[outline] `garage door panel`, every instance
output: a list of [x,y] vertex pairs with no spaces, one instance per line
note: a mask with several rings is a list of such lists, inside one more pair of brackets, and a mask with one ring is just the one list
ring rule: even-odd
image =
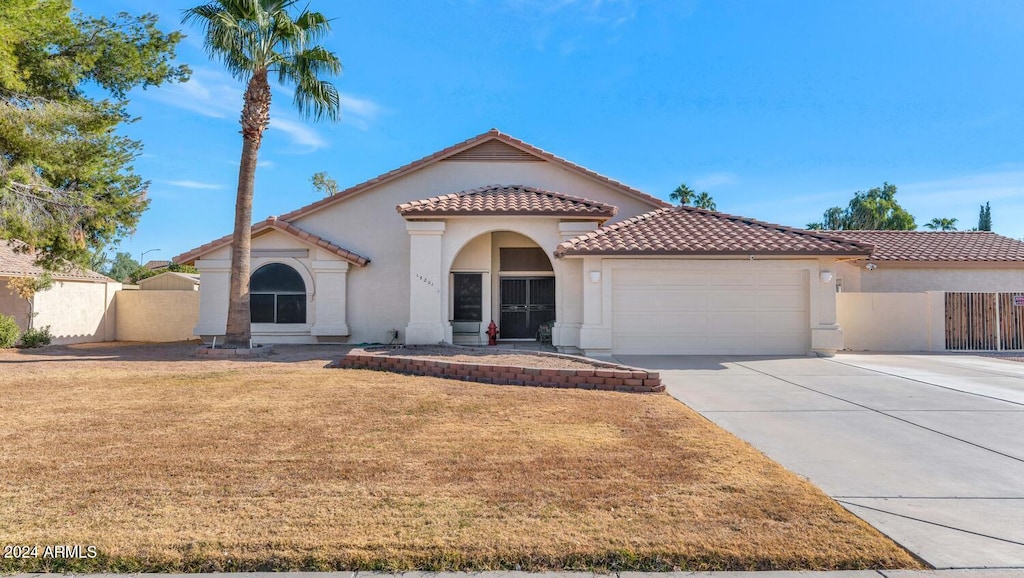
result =
[[780,312],[760,311],[753,316],[756,320],[756,326],[759,331],[765,333],[777,334],[782,333],[803,333],[808,329],[808,325],[803,316],[798,316],[794,315],[790,312]]
[[627,341],[616,341],[614,345],[617,354],[649,354],[653,349],[665,354],[719,354],[726,355],[733,354],[738,355],[747,353],[757,347],[755,338],[751,337],[732,338],[724,337],[716,337],[710,338],[698,337],[680,338],[669,335],[646,335],[632,338]]
[[717,335],[741,337],[747,335],[753,334],[757,328],[757,318],[753,314],[746,312],[709,312],[710,321],[708,325],[713,335]]
[[806,295],[803,293],[789,292],[761,292],[756,295],[756,304],[755,308],[760,310],[767,309],[771,309],[791,311],[802,311],[806,309]]
[[693,286],[706,287],[709,282],[709,275],[705,272],[688,272],[653,270],[633,270],[626,276],[616,275],[613,281],[614,286],[623,288],[634,287],[646,288],[653,285],[665,287],[678,286]]
[[732,291],[725,291],[709,294],[708,307],[713,310],[755,311],[757,307],[756,299],[757,295],[755,291],[737,290]]
[[612,278],[613,350],[617,353],[650,354],[804,354],[809,350],[810,338],[807,272],[803,270],[773,271],[700,271],[614,270]]
[[716,272],[709,275],[708,285],[721,286],[750,286],[750,273],[726,272]]
[[674,291],[663,289],[623,289],[614,291],[613,298],[613,308],[618,309],[625,306],[634,311],[640,311],[661,312],[674,310],[683,311],[706,311],[708,307],[708,300],[709,296],[706,290],[698,292],[680,290]]
[[662,328],[675,326],[688,328],[694,332],[706,332],[709,327],[708,315],[703,312],[689,314],[672,312],[659,314],[638,314],[621,318],[616,325],[616,331],[626,334],[635,335],[657,332],[666,332]]
[[768,287],[772,286],[783,287],[803,287],[805,276],[803,271],[789,271],[775,272],[759,271],[754,276],[757,285],[761,287]]

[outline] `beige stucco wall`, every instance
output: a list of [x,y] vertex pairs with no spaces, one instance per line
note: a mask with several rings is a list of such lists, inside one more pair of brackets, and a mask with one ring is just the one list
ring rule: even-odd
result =
[[19,327],[23,330],[27,327],[28,315],[28,303],[12,292],[7,285],[8,277],[0,277],[0,314],[9,316],[13,316]]
[[[506,163],[476,162],[440,162],[347,199],[313,214],[293,221],[297,226],[371,259],[372,263],[362,268],[354,266],[348,271],[345,294],[348,332],[340,341],[357,342],[384,342],[392,328],[403,332],[410,322],[410,248],[412,241],[404,220],[394,208],[401,203],[495,184],[528,185],[609,203],[620,207],[616,219],[627,218],[656,208],[613,188],[546,162]],[[449,228],[443,235],[445,270],[430,274],[439,282],[437,297],[445,315],[448,310],[448,278],[455,256],[474,238],[493,231],[510,230],[524,233],[551,254],[564,237],[560,236],[558,218],[517,217],[460,217],[468,224],[456,224],[454,219],[448,219]],[[222,335],[226,319],[229,248],[224,248],[203,258],[197,265],[202,274],[202,306],[197,333],[204,335]],[[254,248],[260,243],[275,246],[307,246],[290,236],[273,233],[254,239]],[[279,342],[310,337],[311,328],[294,328],[299,331],[291,335],[276,333],[265,339]],[[477,261],[460,261],[457,267],[482,268],[484,253],[470,250],[466,258]],[[560,318],[565,296],[562,285],[556,288]],[[308,305],[309,311],[316,309],[319,296],[311,295]],[[312,264],[303,261],[308,270]]]
[[844,331],[846,350],[861,351],[916,352],[943,350],[942,338],[944,323],[942,293],[873,293],[867,292],[857,293],[845,292],[837,295],[838,320]]
[[139,289],[148,291],[161,290],[198,291],[199,286],[197,282],[190,278],[183,277],[170,273],[164,273],[142,280],[138,283]]
[[116,315],[113,303],[116,293],[121,287],[121,283],[112,283],[68,281],[55,281],[50,289],[37,293],[34,299],[36,316],[32,325],[38,328],[50,326],[54,344],[64,344],[114,340],[116,333]]
[[953,263],[943,266],[908,266],[880,261],[874,270],[866,270],[864,261],[851,261],[839,265],[837,275],[842,278],[843,292],[902,293],[913,293],[931,291],[958,291],[1005,292],[1024,291],[1024,267],[1010,268],[999,268],[968,266]]
[[117,339],[121,341],[167,342],[194,339],[193,330],[199,318],[199,293],[194,291],[168,290],[149,290],[145,291],[118,291],[115,302],[117,311],[116,324]]
[[[410,282],[410,237],[406,229],[406,221],[394,209],[400,203],[496,184],[528,185],[609,203],[619,207],[618,219],[648,212],[655,208],[605,185],[545,162],[510,163],[462,162],[440,162],[295,221],[298,226],[372,259],[368,266],[351,274],[348,286],[350,342],[373,342],[386,340],[387,331],[393,328],[401,330],[409,324]],[[450,262],[465,243],[481,233],[498,230],[524,231],[520,225],[538,217],[479,217],[461,218],[468,221],[491,219],[486,225],[451,228],[453,220],[448,218],[449,230],[445,232],[446,262]],[[543,218],[551,242],[539,243],[550,255],[561,240],[557,233],[557,219]],[[471,236],[467,239],[451,240],[456,229],[460,235],[466,230]],[[442,296],[447,296],[447,273],[446,269]]]
[[[302,324],[252,324],[253,341],[257,343],[305,343],[346,341],[349,330],[345,316],[354,309],[346,294],[350,273],[361,274],[360,267],[352,266],[335,254],[299,240],[293,236],[272,229],[253,238],[251,268],[252,272],[269,263],[280,263],[290,266],[302,276],[306,289],[307,322]],[[230,248],[221,248],[195,263],[202,276],[199,322],[195,324],[194,333],[200,336],[223,336],[226,328],[230,262]],[[284,256],[258,256],[260,250],[276,250],[289,249],[305,254],[296,257]],[[374,340],[383,340],[383,334]]]

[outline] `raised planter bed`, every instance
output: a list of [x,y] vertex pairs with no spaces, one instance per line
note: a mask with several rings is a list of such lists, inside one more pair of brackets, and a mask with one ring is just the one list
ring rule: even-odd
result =
[[[437,353],[438,346],[406,346],[398,348],[391,346],[354,349],[331,367],[387,371],[404,374],[428,376],[491,384],[615,391],[635,393],[664,392],[659,373],[622,365],[573,356],[540,352],[526,354],[514,352],[514,357],[522,358],[523,362],[514,364],[489,362],[488,357],[506,358],[510,355],[508,351],[475,348],[451,347],[452,355],[465,359],[466,353],[478,357],[480,361],[447,360]],[[568,368],[536,367],[530,365],[530,357],[566,360]],[[551,365],[551,363],[538,361],[537,365]]]

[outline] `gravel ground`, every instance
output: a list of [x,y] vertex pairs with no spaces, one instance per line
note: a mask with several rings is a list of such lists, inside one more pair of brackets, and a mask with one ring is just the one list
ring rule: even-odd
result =
[[587,369],[607,366],[594,364],[579,360],[550,356],[538,355],[520,351],[512,352],[506,350],[502,352],[470,349],[459,347],[417,347],[411,348],[376,349],[371,352],[396,356],[456,362],[526,367],[546,369]]

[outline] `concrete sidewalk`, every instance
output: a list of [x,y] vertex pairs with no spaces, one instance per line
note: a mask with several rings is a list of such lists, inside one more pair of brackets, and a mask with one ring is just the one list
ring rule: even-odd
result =
[[659,370],[668,392],[712,421],[745,440],[792,471],[806,477],[842,505],[936,568],[1013,568],[1008,575],[1024,576],[1024,363],[967,355],[915,355],[841,354],[832,359],[815,358],[620,356],[622,363]]

